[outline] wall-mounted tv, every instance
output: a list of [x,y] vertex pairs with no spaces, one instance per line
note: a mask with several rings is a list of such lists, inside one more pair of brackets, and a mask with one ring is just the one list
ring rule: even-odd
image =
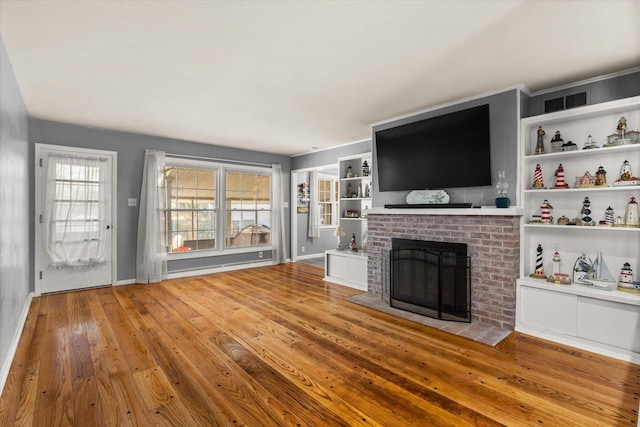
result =
[[380,191],[408,191],[418,189],[438,189],[485,186],[491,185],[490,138],[490,110],[487,104],[406,124],[383,130],[375,131],[377,172]]

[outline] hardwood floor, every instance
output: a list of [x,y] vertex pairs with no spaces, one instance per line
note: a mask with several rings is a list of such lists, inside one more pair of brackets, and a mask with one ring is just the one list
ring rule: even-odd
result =
[[494,348],[344,301],[359,291],[324,282],[322,269],[298,263],[167,281],[153,285],[133,285],[35,297],[0,404],[0,425],[46,426],[51,425],[99,426],[103,425],[246,426],[291,425],[295,426],[372,425],[382,426],[511,425],[636,426],[640,388],[640,366],[611,359],[516,333]]

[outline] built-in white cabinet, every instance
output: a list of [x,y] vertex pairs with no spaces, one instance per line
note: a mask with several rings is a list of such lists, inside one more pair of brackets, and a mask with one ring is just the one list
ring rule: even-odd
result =
[[[624,221],[628,205],[632,197],[640,202],[640,185],[615,186],[613,182],[620,178],[623,163],[628,160],[634,176],[640,176],[640,143],[603,147],[614,133],[622,116],[626,119],[627,131],[640,130],[640,96],[522,119],[519,164],[519,203],[523,209],[521,233],[521,273],[517,285],[516,330],[627,360],[640,363],[640,295],[616,290],[614,286],[606,290],[579,284],[561,285],[529,277],[536,269],[538,244],[543,248],[542,264],[546,274],[552,274],[554,251],[560,254],[560,272],[572,275],[575,262],[584,251],[594,262],[600,253],[613,278],[617,279],[624,264],[629,262],[636,280],[640,280],[640,228],[622,225],[612,226],[601,225],[609,208]],[[595,225],[558,225],[559,217],[571,221],[584,218],[585,197],[589,202],[590,217]],[[572,140],[575,150],[553,151],[551,141],[557,130],[565,144]],[[606,171],[606,185],[589,186],[599,169]],[[545,200],[552,206],[550,222],[540,222]],[[545,131],[543,154],[536,153],[539,128]],[[534,188],[537,164],[542,172],[543,188]],[[561,163],[567,188],[556,188]],[[595,142],[601,148],[583,149],[588,140]]]
[[[343,250],[331,250],[325,252],[325,280],[331,281],[363,290],[367,290],[367,258],[366,254],[367,218],[367,212],[372,206],[372,199],[371,152],[340,158],[338,162],[340,178],[339,183],[339,223],[345,234],[342,238]],[[349,243],[354,237],[358,251],[354,252],[349,249]]]

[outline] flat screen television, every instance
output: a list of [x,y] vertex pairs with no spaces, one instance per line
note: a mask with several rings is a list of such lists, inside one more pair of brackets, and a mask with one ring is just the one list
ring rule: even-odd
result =
[[405,124],[375,132],[377,172],[380,191],[407,191],[419,189],[440,189],[485,186],[491,185],[490,136],[490,112],[488,104]]

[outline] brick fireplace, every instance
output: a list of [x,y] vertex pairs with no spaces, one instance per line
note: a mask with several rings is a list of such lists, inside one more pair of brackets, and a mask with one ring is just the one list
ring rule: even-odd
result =
[[440,209],[401,210],[376,208],[371,211],[368,216],[368,292],[382,297],[385,301],[389,301],[388,281],[384,277],[387,272],[385,255],[391,248],[391,239],[395,238],[462,243],[466,243],[471,260],[471,300],[472,322],[479,322],[501,328],[513,330],[515,326],[516,288],[516,280],[519,276],[519,214],[491,208],[461,210],[457,209],[448,214]]

